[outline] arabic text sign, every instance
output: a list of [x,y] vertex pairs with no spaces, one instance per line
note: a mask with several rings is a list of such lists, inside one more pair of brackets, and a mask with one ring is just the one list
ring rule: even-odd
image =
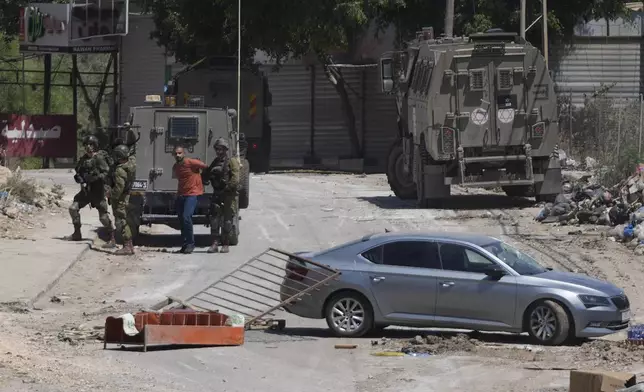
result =
[[0,114],[0,146],[6,147],[6,156],[11,157],[34,157],[67,158],[76,156],[77,145],[76,118],[72,115],[35,115],[31,116],[25,115]]

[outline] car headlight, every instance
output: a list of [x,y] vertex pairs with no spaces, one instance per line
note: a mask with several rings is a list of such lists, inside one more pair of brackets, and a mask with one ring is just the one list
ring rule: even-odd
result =
[[607,297],[588,295],[580,295],[578,296],[580,300],[586,307],[586,308],[590,308],[600,306],[610,306],[610,303],[608,298]]

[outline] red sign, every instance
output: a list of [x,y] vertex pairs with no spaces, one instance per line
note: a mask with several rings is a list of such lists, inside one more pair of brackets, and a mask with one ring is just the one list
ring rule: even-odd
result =
[[7,157],[37,157],[60,158],[70,158],[76,156],[77,146],[77,126],[76,117],[72,115],[22,115],[0,114],[0,149],[5,148]]

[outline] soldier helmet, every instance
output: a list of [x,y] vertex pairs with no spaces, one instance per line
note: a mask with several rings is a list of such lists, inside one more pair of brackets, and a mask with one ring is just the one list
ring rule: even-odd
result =
[[130,154],[129,148],[125,145],[122,144],[117,146],[113,149],[113,155],[116,160],[120,160],[127,159],[129,156],[129,152]]
[[215,141],[214,146],[214,148],[221,147],[227,150],[229,149],[229,147],[228,143],[225,139],[221,138],[219,138]]
[[86,145],[91,145],[96,148],[98,148],[99,143],[97,138],[95,136],[91,135],[87,136],[83,139],[83,144]]

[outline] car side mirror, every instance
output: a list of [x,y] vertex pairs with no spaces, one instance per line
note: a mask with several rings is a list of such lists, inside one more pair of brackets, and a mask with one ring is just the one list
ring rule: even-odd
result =
[[506,271],[504,269],[497,265],[493,265],[485,269],[485,274],[490,277],[494,279],[500,279],[504,276],[506,275]]
[[382,58],[380,61],[380,72],[381,80],[382,92],[389,93],[393,91],[394,84],[393,75],[393,62],[392,58]]

